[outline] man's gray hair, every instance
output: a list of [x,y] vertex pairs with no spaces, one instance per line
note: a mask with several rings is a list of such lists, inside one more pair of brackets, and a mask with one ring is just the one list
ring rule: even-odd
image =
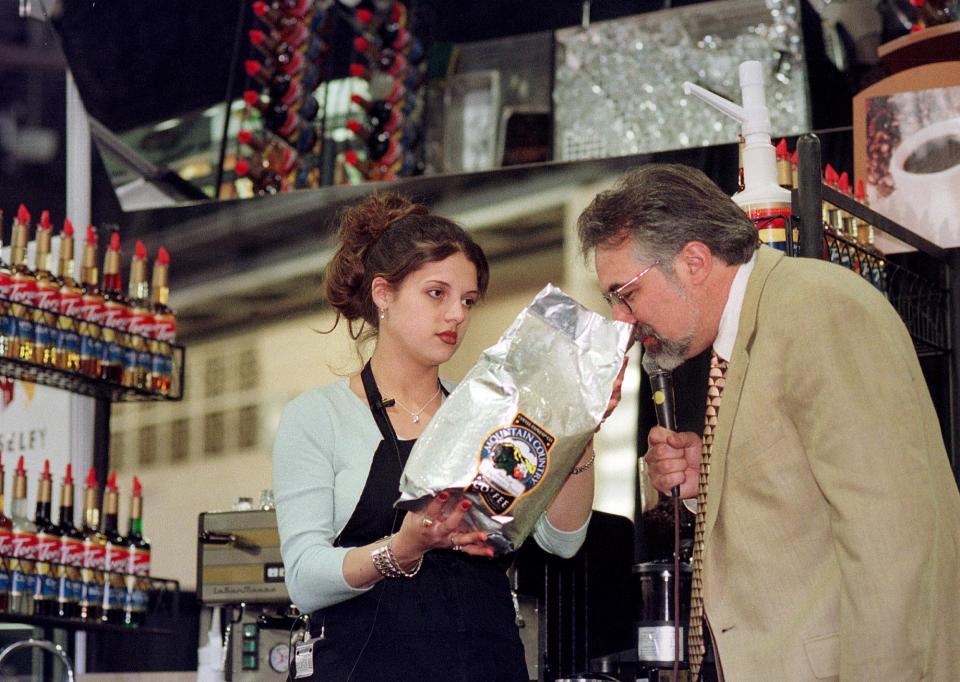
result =
[[578,220],[578,232],[581,250],[586,253],[600,246],[616,246],[630,238],[634,238],[639,254],[650,260],[658,258],[668,267],[687,242],[699,241],[707,245],[713,255],[730,265],[748,262],[758,245],[757,231],[752,219],[702,172],[690,167],[674,164],[647,164],[626,172],[611,189],[597,195]]

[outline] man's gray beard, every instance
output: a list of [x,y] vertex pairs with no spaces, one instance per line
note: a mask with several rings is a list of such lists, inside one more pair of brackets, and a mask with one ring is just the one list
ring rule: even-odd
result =
[[656,340],[653,345],[649,347],[644,346],[644,353],[649,355],[662,370],[671,371],[683,363],[687,358],[692,341],[692,333],[681,339],[667,339],[657,335],[648,325],[637,328],[636,336],[638,340],[648,336],[652,337]]

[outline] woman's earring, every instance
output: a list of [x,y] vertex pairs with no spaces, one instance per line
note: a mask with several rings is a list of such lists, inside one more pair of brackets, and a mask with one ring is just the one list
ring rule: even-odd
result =
[[380,309],[379,315],[379,319],[384,320],[386,316],[386,309]]

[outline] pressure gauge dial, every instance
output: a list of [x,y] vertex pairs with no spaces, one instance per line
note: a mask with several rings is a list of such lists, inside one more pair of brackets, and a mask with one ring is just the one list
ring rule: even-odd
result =
[[284,644],[277,644],[269,650],[269,663],[272,669],[278,673],[287,673],[289,666],[289,647]]

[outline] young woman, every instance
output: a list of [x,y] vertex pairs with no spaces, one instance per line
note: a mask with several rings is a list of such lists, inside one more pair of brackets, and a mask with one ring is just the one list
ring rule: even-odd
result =
[[[483,251],[460,226],[394,194],[376,194],[346,211],[339,230],[339,247],[327,269],[325,296],[355,339],[376,337],[373,354],[359,374],[296,397],[284,410],[274,448],[273,477],[287,586],[294,603],[310,616],[313,651],[301,659],[301,674],[311,666],[315,680],[358,680],[517,681],[528,680],[503,561],[496,560],[483,532],[471,530],[462,521],[470,502],[449,491],[439,494],[420,514],[394,510],[402,469],[415,441],[453,386],[439,381],[439,366],[454,354],[466,333],[472,309],[486,292],[489,270]],[[541,548],[564,557],[572,556],[583,543],[593,498],[592,444],[533,534]]]

